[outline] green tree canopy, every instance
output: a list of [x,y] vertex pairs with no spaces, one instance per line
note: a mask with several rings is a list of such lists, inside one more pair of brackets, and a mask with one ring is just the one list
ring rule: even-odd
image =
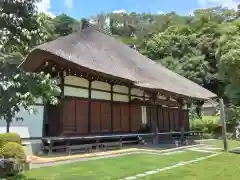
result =
[[53,23],[55,27],[55,33],[59,35],[60,36],[65,36],[72,33],[73,31],[74,33],[74,30],[73,25],[76,24],[77,21],[73,18],[63,13],[64,14],[61,14],[57,16],[53,19]]
[[34,111],[34,105],[37,99],[41,99],[45,103],[57,104],[59,100],[55,97],[60,94],[60,90],[55,81],[51,80],[50,75],[46,75],[43,73],[32,73],[26,72],[16,66],[16,61],[15,57],[7,55],[0,53],[0,120],[6,120],[7,124],[6,131],[9,132],[9,127],[13,117],[20,111],[20,108],[23,108],[29,112]]

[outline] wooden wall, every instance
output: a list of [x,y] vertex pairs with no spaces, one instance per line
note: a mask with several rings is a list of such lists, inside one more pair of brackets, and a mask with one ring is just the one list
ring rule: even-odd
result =
[[[131,88],[121,85],[116,85],[112,86],[106,82],[96,81],[89,82],[89,81],[83,78],[71,76],[67,76],[64,80],[64,98],[61,104],[61,112],[59,113],[62,117],[57,130],[61,132],[62,135],[71,134],[87,134],[91,133],[95,134],[100,133],[129,132],[140,132],[148,125],[153,128],[158,127],[159,132],[163,132],[173,130],[175,131],[180,130],[180,124],[179,120],[180,116],[180,110],[175,108],[168,108],[155,105],[151,105],[146,102],[150,97],[144,93],[141,89]],[[183,111],[182,114],[184,125],[188,130],[188,119],[187,112]],[[54,117],[54,112],[53,115],[48,119],[53,123],[58,122]],[[50,126],[54,128],[54,125]]]
[[[64,110],[63,115],[63,121],[62,125],[63,129],[63,134],[77,134],[98,133],[102,133],[125,132],[136,132],[140,131],[142,122],[141,105],[131,105],[131,117],[132,119],[130,124],[129,117],[130,109],[128,103],[113,103],[111,106],[111,102],[101,101],[91,101],[91,112],[90,114],[91,118],[89,123],[88,113],[89,107],[88,105],[89,101],[85,100],[80,100],[72,98],[65,98],[63,105]],[[112,105],[112,110],[110,109]],[[90,129],[90,132],[87,130]]]
[[180,131],[180,119],[182,116],[182,120],[184,127],[185,130],[189,130],[189,124],[188,111],[186,110],[182,110],[175,108],[171,108],[158,106],[158,118],[159,132],[179,131]]

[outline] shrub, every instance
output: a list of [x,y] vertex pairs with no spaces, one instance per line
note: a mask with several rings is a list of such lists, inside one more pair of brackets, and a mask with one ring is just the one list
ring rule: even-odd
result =
[[21,144],[21,138],[18,134],[14,133],[2,133],[4,134],[0,134],[0,147],[1,147],[5,146],[3,145],[9,142],[14,142],[20,144]]
[[5,144],[4,144],[2,152],[3,157],[6,158],[12,158],[21,163],[25,163],[26,161],[26,156],[24,150],[21,145],[15,142],[9,142]]
[[218,116],[203,116],[202,119],[198,119],[192,120],[190,122],[190,126],[191,130],[196,131],[203,131],[204,133],[213,134],[217,131],[218,131],[220,124],[220,120]]
[[0,147],[0,159],[3,158],[3,148]]

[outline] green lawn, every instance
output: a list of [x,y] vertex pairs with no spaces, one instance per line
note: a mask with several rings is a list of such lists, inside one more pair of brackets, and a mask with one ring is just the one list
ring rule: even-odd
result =
[[[141,154],[129,155],[107,159],[95,160],[55,166],[36,169],[31,170],[17,177],[10,179],[13,180],[79,180],[113,180],[131,176],[148,171],[159,169],[179,163],[179,162],[193,160],[200,157],[208,156],[210,153],[205,153],[189,151],[184,151],[186,152],[169,155]],[[214,179],[221,180],[237,180],[240,176],[240,155],[228,153],[220,153],[222,154],[201,161],[193,164],[186,165],[152,175],[147,176],[141,179],[152,180],[157,180],[161,179],[168,180],[175,180],[179,179],[188,180],[210,180]],[[203,142],[205,144],[215,145],[218,147],[222,147],[222,140],[214,140]],[[236,141],[229,141],[229,148],[240,147],[240,142]]]
[[[202,144],[215,145],[216,147],[223,148],[223,141],[221,140],[210,140],[208,141],[203,141],[201,142]],[[232,140],[228,140],[228,148],[230,149],[238,147],[240,147],[240,141]]]
[[235,180],[240,179],[240,155],[233,154],[229,153],[223,153],[219,155],[199,162],[195,164],[187,165],[163,172],[150,176],[143,178],[145,180],[157,180],[161,179],[168,180],[179,180],[177,179],[186,180]]
[[86,162],[81,162],[72,164],[60,165],[54,167],[50,167],[35,169],[30,171],[26,173],[21,177],[11,178],[17,180],[63,180],[76,180],[81,179],[85,180],[98,179],[100,180],[117,179],[133,175],[147,171],[172,165],[182,161],[186,161],[209,155],[208,153],[204,153],[194,152],[189,151],[178,154],[174,154],[166,156],[162,155],[141,154],[129,155],[121,157],[112,158],[99,160],[93,160]]

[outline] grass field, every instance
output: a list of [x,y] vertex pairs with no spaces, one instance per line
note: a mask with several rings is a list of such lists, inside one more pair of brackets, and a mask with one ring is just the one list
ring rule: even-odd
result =
[[[212,145],[217,146],[215,147],[223,148],[223,141],[221,140],[211,140],[209,141],[202,141],[203,144]],[[232,140],[228,140],[228,148],[230,149],[238,147],[240,147],[240,141]]]
[[179,180],[177,179],[186,180],[238,180],[240,177],[240,155],[233,154],[227,153],[223,153],[219,155],[199,162],[199,163],[188,165],[163,172],[150,176],[144,178],[144,180],[157,180],[161,179],[168,180]]
[[21,177],[12,178],[12,179],[23,180],[23,179],[28,180],[74,180],[82,179],[91,180],[98,179],[102,180],[117,179],[133,175],[158,168],[161,168],[175,164],[182,161],[186,161],[209,155],[208,153],[203,153],[197,152],[187,151],[179,154],[165,155],[139,154],[132,155],[128,155],[121,157],[112,158],[99,160],[93,160],[85,162],[73,163],[75,164],[60,165],[53,167],[48,167],[36,169],[30,171],[26,173]]
[[[210,153],[196,152],[187,150],[183,152],[169,155],[145,154],[137,154],[98,160],[92,160],[85,162],[80,162],[71,164],[59,165],[52,167],[48,167],[31,170],[21,175],[10,179],[13,180],[79,180],[111,180],[125,178],[130,176],[134,176],[140,173],[146,173],[144,172],[163,168],[174,165],[180,162],[192,160],[210,155]],[[237,180],[240,176],[240,155],[222,152],[218,155],[192,164],[189,164],[164,171],[143,177],[138,179],[151,180],[157,180],[161,179],[168,180],[175,180],[179,179],[188,180],[210,180],[214,179],[221,180]],[[218,140],[209,141],[203,142],[205,144],[214,145],[217,147],[222,147],[222,141]],[[229,141],[229,147],[231,148],[240,147],[240,142],[236,141]],[[215,150],[219,152],[222,150]]]

